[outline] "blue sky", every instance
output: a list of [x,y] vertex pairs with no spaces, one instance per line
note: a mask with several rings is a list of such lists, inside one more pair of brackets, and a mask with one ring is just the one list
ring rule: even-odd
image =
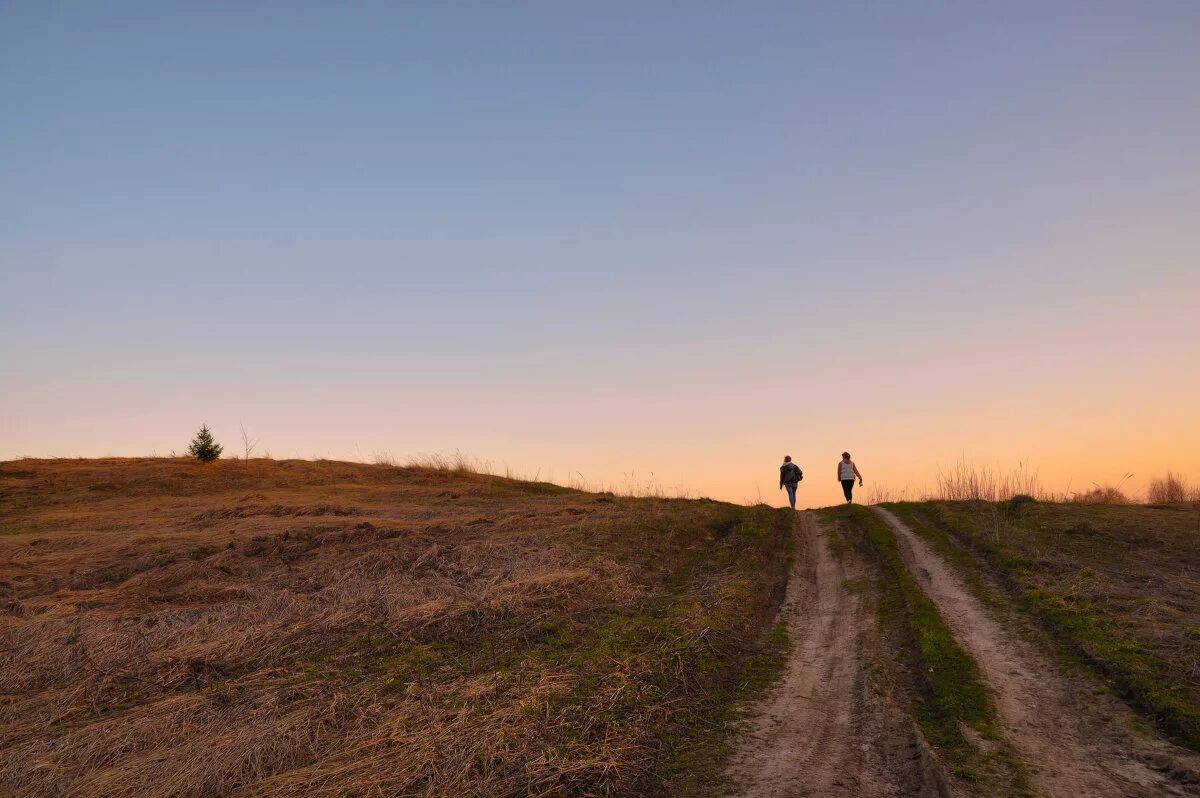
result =
[[[734,500],[751,488],[678,461],[713,457],[742,472],[780,448],[825,452],[813,428],[864,442],[945,401],[983,444],[953,436],[931,443],[939,459],[964,450],[985,458],[1042,457],[1046,433],[1079,417],[1055,391],[1076,384],[1105,423],[1142,423],[1155,406],[1200,398],[1178,364],[1196,360],[1200,199],[1200,4],[1186,3],[561,4],[6,3],[0,6],[0,405],[0,455],[166,453],[202,419],[227,434],[240,422],[263,432],[277,456],[457,448],[563,474],[581,461],[601,463],[605,480],[636,468]],[[969,410],[993,396],[1022,412],[999,420]],[[1130,377],[1147,388],[1143,400],[1126,397]]]

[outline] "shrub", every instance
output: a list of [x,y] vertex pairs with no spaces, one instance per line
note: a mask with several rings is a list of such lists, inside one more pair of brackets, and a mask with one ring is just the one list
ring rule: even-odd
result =
[[1130,503],[1129,498],[1116,486],[1106,484],[1104,485],[1095,484],[1092,489],[1082,493],[1076,493],[1073,497],[1073,501],[1081,503],[1117,505],[1125,505]]
[[1186,481],[1169,470],[1164,478],[1152,479],[1149,486],[1147,499],[1149,503],[1158,504],[1180,503],[1188,500],[1188,492]]
[[1016,494],[1009,499],[1006,506],[1008,511],[1012,514],[1016,514],[1020,512],[1023,507],[1029,504],[1037,503],[1037,499],[1031,495],[1025,494]]
[[189,446],[187,453],[203,462],[208,462],[218,459],[222,453],[223,447],[215,442],[207,426],[203,425]]

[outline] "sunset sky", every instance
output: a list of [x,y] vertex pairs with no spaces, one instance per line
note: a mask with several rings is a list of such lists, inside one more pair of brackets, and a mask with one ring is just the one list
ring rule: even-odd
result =
[[359,459],[459,450],[525,474],[619,489],[641,483],[729,500],[782,502],[776,467],[788,453],[806,470],[802,504],[833,503],[837,455],[849,448],[869,484],[919,489],[959,459],[1004,468],[1026,461],[1050,489],[1082,489],[1132,473],[1131,492],[1168,468],[1200,481],[1200,2],[861,3],[7,3],[0,4],[0,458],[181,453],[202,421],[233,451],[241,423],[273,457]]

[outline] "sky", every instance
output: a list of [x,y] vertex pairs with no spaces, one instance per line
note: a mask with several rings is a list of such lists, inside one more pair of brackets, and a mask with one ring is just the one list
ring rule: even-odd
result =
[[841,497],[834,464],[849,448],[870,487],[917,490],[960,460],[1005,469],[1024,463],[1055,491],[1121,480],[1134,493],[1169,468],[1200,484],[1200,10],[1196,2],[596,3],[0,2],[0,458],[181,453],[202,422],[234,451],[243,425],[270,456],[364,460],[457,450],[531,477],[781,504],[776,468],[788,453],[806,470],[800,503],[819,507]]

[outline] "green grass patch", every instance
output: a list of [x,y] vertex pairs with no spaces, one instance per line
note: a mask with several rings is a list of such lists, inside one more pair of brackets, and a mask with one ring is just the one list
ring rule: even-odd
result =
[[922,700],[917,708],[917,720],[931,743],[958,756],[966,753],[969,746],[959,724],[964,723],[986,737],[994,737],[994,714],[982,676],[975,662],[955,639],[934,605],[921,590],[904,565],[893,532],[870,511],[860,507],[849,509],[855,521],[864,531],[873,548],[880,556],[888,587],[881,600],[881,613],[903,618],[912,636],[922,690]]
[[[702,645],[677,646],[669,655],[681,662],[691,684],[683,687],[698,699],[674,715],[670,730],[660,738],[654,775],[643,780],[638,788],[648,795],[679,796],[714,796],[724,794],[727,786],[722,767],[731,749],[731,732],[738,706],[761,695],[778,678],[787,660],[789,647],[785,620],[775,617],[785,589],[792,544],[793,512],[751,507],[752,520],[730,526],[727,518],[714,524],[714,535],[728,547],[694,566],[697,576],[706,568],[741,571],[744,578],[729,580],[718,608],[677,593],[675,621],[695,624],[698,618],[704,628],[725,630],[720,634],[706,633]],[[663,701],[682,686],[671,676],[661,685]]]

